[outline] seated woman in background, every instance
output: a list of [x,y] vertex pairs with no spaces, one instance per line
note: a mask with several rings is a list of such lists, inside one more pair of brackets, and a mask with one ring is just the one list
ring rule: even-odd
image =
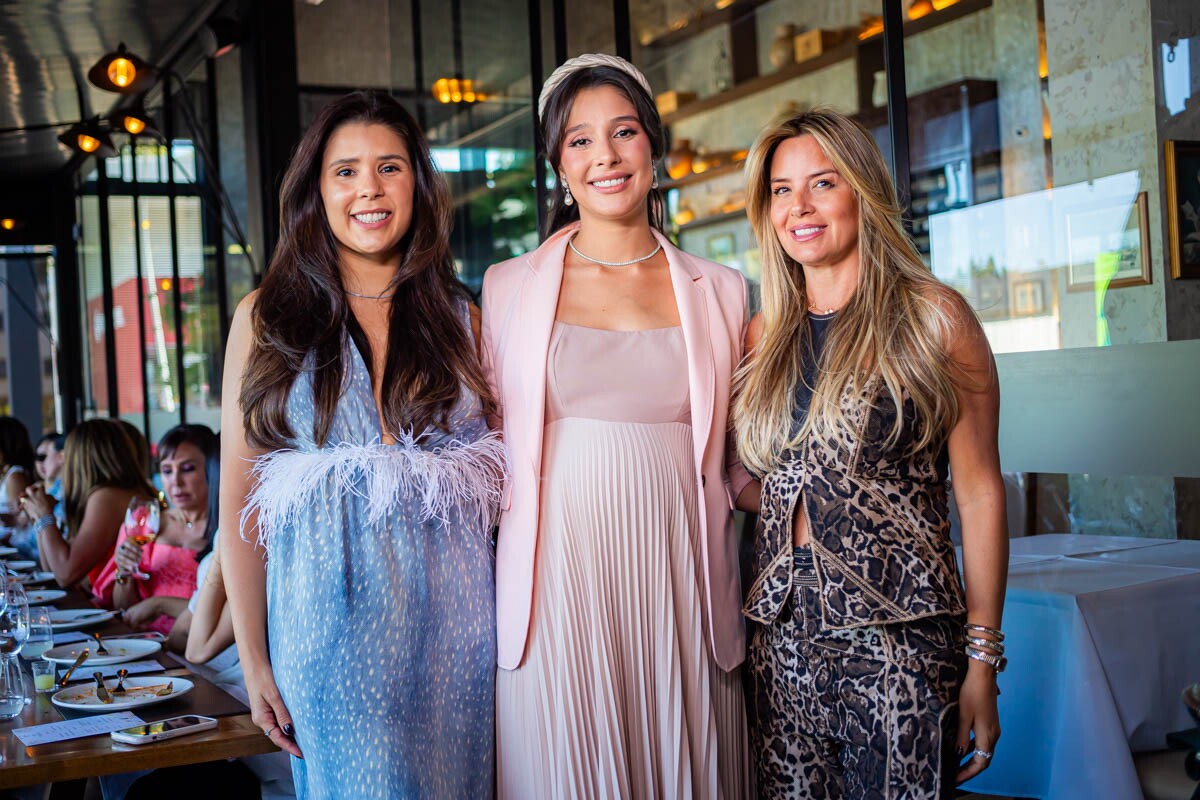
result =
[[53,512],[55,502],[40,483],[26,488],[22,504],[24,512],[32,520],[43,568],[52,571],[58,584],[64,587],[74,586],[87,577],[90,587],[112,555],[118,532],[131,499],[135,497],[150,499],[157,495],[141,465],[140,444],[115,420],[99,418],[83,421],[66,438],[62,478],[63,504],[68,532],[64,538]]
[[[198,561],[210,548],[216,516],[209,513],[210,499],[215,501],[216,491],[210,491],[210,476],[214,481],[218,465],[217,436],[204,425],[179,425],[165,433],[158,445],[159,462],[164,491],[172,506],[162,515],[157,538],[144,545],[138,544],[127,524],[122,526],[114,555],[101,573],[94,587],[95,600],[99,605],[125,610],[124,618],[127,624],[167,634],[195,591]],[[137,573],[150,575],[149,579],[138,579]]]
[[5,530],[19,526],[20,499],[25,490],[34,481],[34,451],[27,429],[19,420],[10,416],[0,416],[0,524]]

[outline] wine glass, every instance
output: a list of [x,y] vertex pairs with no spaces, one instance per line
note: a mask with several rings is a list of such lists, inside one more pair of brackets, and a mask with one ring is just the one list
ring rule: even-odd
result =
[[[157,498],[133,497],[129,504],[125,520],[125,525],[129,538],[143,548],[143,560],[148,560],[149,553],[148,549],[158,534],[160,526],[160,508]],[[129,576],[141,580],[148,580],[151,576],[139,567]]]
[[11,584],[7,591],[7,603],[4,612],[0,614],[0,657],[7,661],[15,661],[29,635],[29,610],[25,590],[18,584]]

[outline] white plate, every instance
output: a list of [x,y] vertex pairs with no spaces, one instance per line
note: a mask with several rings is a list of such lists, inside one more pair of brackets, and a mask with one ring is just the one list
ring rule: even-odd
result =
[[50,613],[52,630],[56,632],[78,630],[108,621],[117,616],[120,612],[89,608],[79,609],[56,610]]
[[46,589],[27,591],[26,594],[29,605],[35,605],[53,602],[66,597],[67,593],[65,591],[57,589]]
[[[110,712],[141,707],[168,701],[183,696],[192,689],[193,683],[185,678],[164,676],[126,677],[124,683],[126,689],[162,685],[170,682],[174,690],[169,694],[162,697],[154,694],[129,696],[113,695],[111,703],[103,703],[95,696],[96,686],[94,681],[82,683],[64,688],[51,696],[51,702],[60,707],[74,710],[94,712]],[[104,682],[110,693],[117,683],[117,679],[109,679]]]
[[54,573],[50,571],[37,571],[16,576],[10,576],[9,581],[29,585],[48,582],[54,579]]
[[17,571],[31,570],[38,566],[37,562],[30,560],[10,560],[5,562],[9,569]]
[[42,655],[45,660],[68,665],[72,664],[82,650],[88,649],[91,655],[80,668],[86,670],[90,666],[101,666],[137,660],[157,652],[162,648],[158,641],[137,639],[103,638],[105,648],[109,651],[109,655],[99,655],[96,651],[97,644],[93,641],[77,642],[58,646],[50,649]]
[[6,558],[13,555],[17,555],[19,552],[18,548],[7,546],[0,546],[0,558]]

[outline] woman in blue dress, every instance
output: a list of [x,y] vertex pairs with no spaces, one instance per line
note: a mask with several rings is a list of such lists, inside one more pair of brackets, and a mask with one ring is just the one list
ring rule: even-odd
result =
[[261,287],[241,301],[232,324],[226,358],[222,420],[221,529],[243,534],[220,537],[227,592],[253,718],[274,743],[291,754],[298,797],[490,797],[492,793],[494,692],[493,568],[489,536],[505,470],[502,446],[485,424],[491,402],[479,364],[477,314],[454,275],[448,242],[449,196],[418,125],[400,105],[382,93],[354,93],[323,108],[301,140],[282,185],[280,240]]

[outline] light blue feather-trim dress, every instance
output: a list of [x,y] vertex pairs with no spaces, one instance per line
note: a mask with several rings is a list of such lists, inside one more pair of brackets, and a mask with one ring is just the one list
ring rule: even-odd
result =
[[302,798],[490,798],[493,790],[495,644],[493,558],[489,536],[505,473],[503,445],[488,429],[477,397],[464,387],[447,432],[432,430],[415,439],[402,435],[396,445],[380,445],[380,428],[369,375],[356,346],[346,344],[347,381],[325,447],[317,449],[312,439],[314,411],[311,374],[301,373],[291,391],[286,416],[297,438],[293,449],[269,454],[255,464],[256,485],[247,508],[259,511],[259,528],[242,532],[267,546],[268,641],[276,681],[295,725],[295,737],[305,759],[292,759],[297,795]]

